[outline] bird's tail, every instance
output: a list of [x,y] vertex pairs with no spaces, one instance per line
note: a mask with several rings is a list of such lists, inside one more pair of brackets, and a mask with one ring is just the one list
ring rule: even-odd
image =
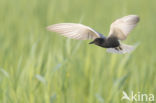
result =
[[120,49],[110,48],[107,49],[107,52],[112,53],[123,54],[132,52],[138,45],[139,44],[137,44],[133,46],[132,45],[120,44]]

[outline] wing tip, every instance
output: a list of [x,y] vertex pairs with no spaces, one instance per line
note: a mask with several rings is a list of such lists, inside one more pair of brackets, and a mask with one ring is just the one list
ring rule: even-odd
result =
[[52,27],[48,26],[47,25],[46,30],[50,31],[50,28]]
[[65,26],[69,26],[77,24],[81,25],[83,24],[75,23],[56,23],[58,24],[54,24],[46,27],[47,30],[50,31],[55,31],[55,29],[61,28]]
[[140,21],[140,17],[138,15],[132,14],[133,15],[129,15],[127,16],[132,16],[135,23],[138,23]]
[[135,15],[135,19],[136,23],[140,21],[140,17],[137,15]]
[[46,30],[50,31],[54,31],[55,29],[55,24],[53,25],[48,26],[47,25]]

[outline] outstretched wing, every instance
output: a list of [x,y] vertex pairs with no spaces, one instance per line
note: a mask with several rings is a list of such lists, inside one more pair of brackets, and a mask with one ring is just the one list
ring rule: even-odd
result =
[[125,16],[119,19],[118,19],[112,23],[110,27],[110,31],[108,37],[113,36],[117,37],[119,40],[125,40],[128,35],[131,31],[136,25],[139,21],[139,17],[136,15],[127,15],[129,16]]
[[59,33],[64,36],[70,38],[74,39],[81,40],[93,39],[102,37],[103,36],[91,28],[87,26],[81,24],[71,23],[58,23],[60,24],[55,24],[47,27],[48,30],[51,31]]

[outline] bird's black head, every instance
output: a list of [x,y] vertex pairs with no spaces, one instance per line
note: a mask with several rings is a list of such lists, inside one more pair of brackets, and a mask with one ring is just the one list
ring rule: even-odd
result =
[[89,43],[89,44],[102,45],[105,41],[105,39],[103,38],[96,38],[95,40]]

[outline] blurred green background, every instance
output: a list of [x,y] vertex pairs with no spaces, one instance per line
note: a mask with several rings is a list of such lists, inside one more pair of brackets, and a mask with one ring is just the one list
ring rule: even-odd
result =
[[[133,90],[135,94],[139,92],[141,93],[152,94],[156,95],[156,49],[155,45],[156,33],[156,1],[154,0],[102,0],[0,0],[0,103],[122,103],[129,102],[126,100],[121,101],[122,91],[126,91],[129,95]],[[141,43],[136,50],[130,54],[126,54],[124,55],[107,53],[105,49],[92,45],[88,45],[88,41],[83,41],[71,40],[46,30],[47,25],[63,22],[68,22],[81,23],[89,26],[102,33],[106,36],[108,33],[110,24],[116,19],[130,14],[135,14],[139,15],[141,19],[139,24],[137,26],[131,33],[125,43],[130,44]]]

